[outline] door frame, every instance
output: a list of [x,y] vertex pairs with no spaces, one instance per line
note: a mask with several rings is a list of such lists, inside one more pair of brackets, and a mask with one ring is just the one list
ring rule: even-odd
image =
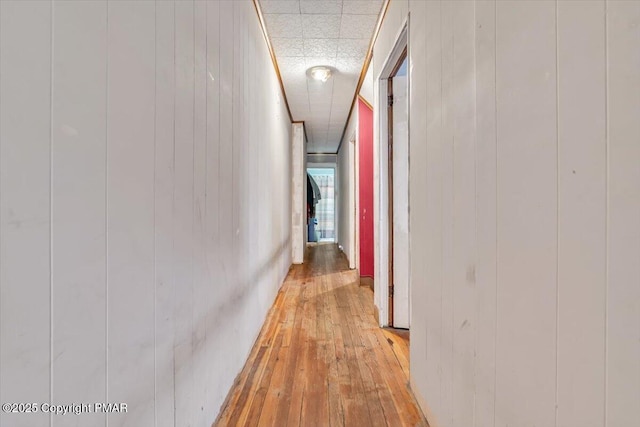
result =
[[[394,278],[393,280],[394,272],[394,210],[393,206],[394,198],[393,186],[394,180],[393,154],[394,150],[393,142],[393,104],[388,101],[386,110],[387,112],[387,142],[388,149],[387,166],[388,198],[387,196],[388,212],[388,285],[388,324],[394,327]],[[387,79],[387,99],[393,97],[393,79],[397,74],[403,63],[407,58],[407,46],[405,45],[403,50],[398,58]]]
[[[359,125],[357,125],[353,137],[353,155],[350,162],[350,168],[353,174],[352,179],[353,186],[351,190],[352,198],[352,204],[353,210],[352,214],[353,220],[353,239],[352,246],[354,250],[353,255],[354,261],[353,266],[359,273],[360,265],[360,232],[359,209]],[[355,122],[359,123],[358,118],[358,113],[355,113]]]
[[349,172],[348,176],[344,175],[347,182],[347,214],[350,232],[348,237],[349,243],[349,252],[347,255],[350,269],[358,269],[358,231],[357,210],[358,206],[357,199],[357,176],[355,171],[356,167],[356,147],[358,136],[358,129],[356,128],[348,139],[347,153],[347,165]]
[[[374,167],[378,172],[373,174],[377,179],[374,185],[374,216],[378,218],[374,235],[375,235],[374,298],[379,311],[379,325],[385,327],[393,324],[393,305],[390,292],[393,270],[392,260],[393,240],[392,236],[393,228],[391,222],[393,216],[392,207],[393,193],[390,178],[391,172],[389,150],[389,129],[392,118],[389,114],[388,107],[389,83],[390,79],[397,71],[405,55],[409,57],[408,33],[409,29],[408,15],[402,24],[394,42],[394,46],[384,62],[381,71],[375,81],[374,90],[377,94],[376,106],[378,111],[377,118],[377,138],[374,134]],[[407,98],[410,98],[408,86]],[[374,126],[376,115],[374,110]]]
[[[332,169],[334,176],[334,195],[333,193],[334,207],[333,211],[334,219],[334,243],[338,243],[338,201],[336,191],[338,184],[337,167],[337,163],[327,162],[310,162],[308,159],[305,171],[306,174],[309,168]],[[308,237],[307,242],[308,244]]]

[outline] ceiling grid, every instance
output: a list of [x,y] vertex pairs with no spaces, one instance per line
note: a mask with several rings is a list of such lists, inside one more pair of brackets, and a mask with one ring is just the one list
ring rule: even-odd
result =
[[[336,152],[347,118],[373,33],[383,4],[381,0],[259,0],[266,27],[275,55],[290,108],[295,121],[304,121],[307,129],[309,153],[321,153]],[[332,77],[324,83],[307,77],[307,69],[319,65],[330,66],[333,71]]]

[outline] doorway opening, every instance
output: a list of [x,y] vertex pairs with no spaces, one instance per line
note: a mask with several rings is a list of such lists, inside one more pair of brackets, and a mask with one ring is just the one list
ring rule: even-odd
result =
[[307,180],[307,188],[308,242],[335,242],[336,234],[335,210],[336,206],[335,201],[335,168],[315,168],[307,168],[308,182]]
[[407,57],[405,48],[388,80],[388,133],[389,157],[388,161],[389,199],[388,207],[389,217],[389,325],[398,328],[409,328],[408,295],[408,262],[409,258],[408,235],[408,99]]
[[407,40],[407,24],[397,38],[395,46],[388,58],[378,80],[380,121],[378,150],[379,156],[379,202],[378,211],[381,219],[378,224],[380,248],[378,266],[381,271],[379,277],[382,283],[375,289],[381,293],[378,300],[381,308],[381,325],[404,329],[410,329],[410,302],[409,203],[409,63]]

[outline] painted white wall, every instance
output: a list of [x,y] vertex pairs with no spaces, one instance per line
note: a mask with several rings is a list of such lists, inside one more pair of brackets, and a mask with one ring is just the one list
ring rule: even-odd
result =
[[[128,414],[109,414],[109,425],[136,426],[211,425],[250,350],[291,262],[290,122],[252,2],[32,1],[1,1],[0,10],[0,399],[4,402],[127,402]],[[49,425],[49,414],[1,414],[0,425],[19,426]],[[52,417],[52,426],[104,425],[105,414]]]
[[304,125],[301,123],[292,123],[291,143],[292,159],[292,168],[291,181],[292,191],[291,195],[292,199],[292,218],[291,223],[292,229],[291,233],[292,239],[292,262],[296,264],[303,264],[308,232],[307,225],[307,178],[306,141],[304,135]]
[[337,187],[338,233],[338,244],[342,246],[345,254],[349,261],[349,268],[356,269],[356,223],[355,219],[356,205],[354,160],[356,155],[355,141],[357,140],[358,124],[357,107],[353,112],[338,154],[337,163]]
[[[374,74],[376,80],[409,11],[410,101],[410,235],[412,307],[411,382],[423,409],[435,426],[620,426],[635,425],[640,413],[640,311],[640,127],[637,119],[640,115],[640,3],[620,1],[477,1],[433,2],[393,0],[374,48]],[[380,160],[378,111],[374,113],[376,161]]]
[[363,99],[371,105],[373,105],[374,97],[373,98],[374,84],[373,67],[370,62],[365,75],[359,94]]

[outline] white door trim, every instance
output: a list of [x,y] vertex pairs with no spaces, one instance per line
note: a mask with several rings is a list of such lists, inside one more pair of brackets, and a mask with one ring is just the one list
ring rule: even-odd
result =
[[389,221],[388,208],[389,204],[388,153],[388,139],[387,86],[389,77],[405,48],[409,48],[408,43],[409,15],[403,21],[397,34],[393,48],[385,60],[382,70],[375,80],[374,92],[378,92],[376,103],[377,115],[374,111],[374,122],[377,117],[377,138],[374,137],[374,205],[375,248],[374,253],[374,301],[379,311],[379,323],[380,327],[389,326],[389,271],[388,256],[390,247],[389,236]]

